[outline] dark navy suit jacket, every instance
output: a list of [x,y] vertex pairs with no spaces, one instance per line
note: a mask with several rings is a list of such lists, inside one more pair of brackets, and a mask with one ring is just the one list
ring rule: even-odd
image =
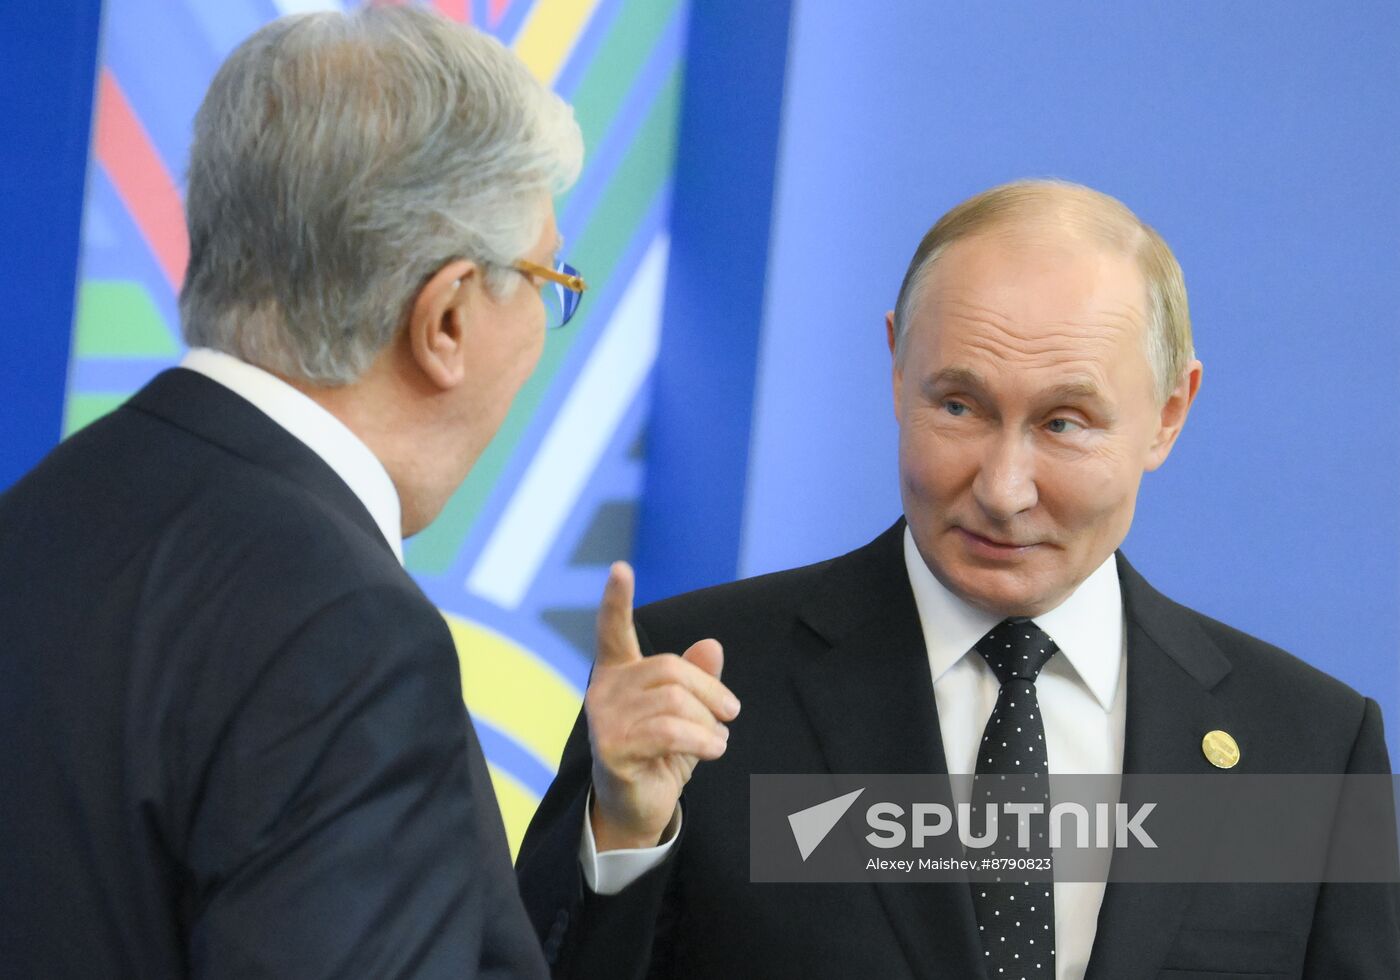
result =
[[536,977],[547,971],[515,888],[504,831],[481,752],[464,709],[453,643],[440,615],[406,574],[361,502],[319,457],[236,394],[193,372],[177,369],[159,376],[126,405],[69,439],[0,498],[0,975],[39,978],[289,977]]
[[[636,611],[643,649],[677,651],[713,635],[725,648],[724,680],[743,703],[723,758],[699,764],[685,791],[683,829],[664,862],[617,895],[603,898],[586,890],[577,857],[591,763],[585,720],[580,714],[559,771],[526,836],[517,865],[525,900],[557,976],[575,978],[943,978],[975,980],[986,977],[969,888],[963,884],[757,884],[749,882],[749,777],[751,773],[943,773],[947,772],[923,634],[903,561],[902,520],[870,545],[829,562],[676,597]],[[1118,564],[1127,628],[1126,773],[1212,773],[1201,738],[1214,728],[1233,733],[1245,749],[1238,773],[1389,773],[1378,705],[1278,649],[1179,605],[1150,587],[1120,555]],[[1111,884],[1106,888],[1087,974],[1089,980],[1281,980],[1400,979],[1400,888],[1383,884]]]

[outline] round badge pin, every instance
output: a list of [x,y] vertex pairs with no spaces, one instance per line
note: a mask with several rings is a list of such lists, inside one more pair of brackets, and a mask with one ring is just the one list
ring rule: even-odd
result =
[[1241,754],[1238,744],[1227,732],[1220,730],[1212,730],[1205,735],[1202,741],[1202,749],[1206,758],[1213,766],[1223,769],[1233,768],[1240,760]]

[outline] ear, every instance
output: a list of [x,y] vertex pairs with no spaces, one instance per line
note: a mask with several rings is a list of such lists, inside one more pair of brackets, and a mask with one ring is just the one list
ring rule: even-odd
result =
[[414,361],[430,383],[442,390],[453,388],[465,378],[467,364],[466,325],[483,299],[482,271],[475,263],[465,260],[455,260],[445,265],[430,277],[413,299],[406,328],[409,347]]
[[900,401],[899,396],[902,379],[902,364],[896,353],[896,334],[893,311],[888,311],[885,315],[887,346],[891,357],[892,369],[892,390],[894,401],[894,412],[896,420],[900,421]]
[[1198,392],[1202,378],[1203,366],[1199,360],[1193,360],[1184,371],[1175,388],[1161,409],[1158,430],[1150,448],[1145,469],[1151,471],[1160,467],[1167,458],[1184,425],[1191,406]]

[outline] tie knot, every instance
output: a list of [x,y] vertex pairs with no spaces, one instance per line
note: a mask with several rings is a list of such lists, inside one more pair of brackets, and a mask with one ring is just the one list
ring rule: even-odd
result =
[[1030,619],[1005,619],[991,630],[976,644],[976,650],[986,661],[1003,685],[1013,678],[1034,682],[1044,666],[1058,649],[1053,640]]

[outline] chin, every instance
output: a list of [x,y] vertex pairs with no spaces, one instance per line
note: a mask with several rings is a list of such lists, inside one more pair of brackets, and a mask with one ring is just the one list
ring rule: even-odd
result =
[[970,604],[1001,617],[1034,617],[1052,608],[1056,603],[1047,597],[1044,590],[1020,579],[1012,573],[976,568],[953,568],[945,584],[951,591]]

